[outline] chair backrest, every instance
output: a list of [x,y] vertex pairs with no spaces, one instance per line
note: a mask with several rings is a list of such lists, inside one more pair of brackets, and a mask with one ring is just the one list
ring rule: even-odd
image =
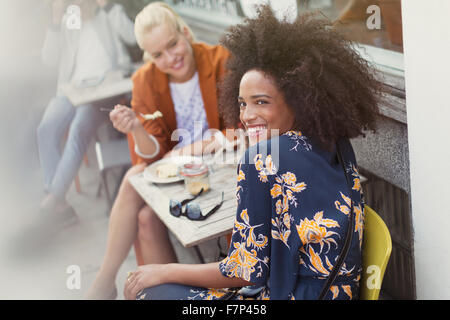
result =
[[360,285],[360,300],[377,300],[378,298],[386,267],[390,257],[392,249],[392,243],[389,231],[386,225],[379,215],[372,209],[369,206],[365,205],[365,222],[363,242],[362,262],[363,270]]

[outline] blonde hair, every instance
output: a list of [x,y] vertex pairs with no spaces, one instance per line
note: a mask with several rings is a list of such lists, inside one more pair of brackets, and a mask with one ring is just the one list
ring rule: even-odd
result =
[[178,32],[188,31],[188,40],[193,43],[194,37],[192,31],[184,21],[170,6],[163,2],[152,2],[141,10],[136,17],[135,22],[135,27],[134,27],[136,39],[139,46],[144,52],[144,60],[146,61],[151,60],[151,56],[143,49],[144,36],[155,27],[166,24],[174,28],[174,30]]

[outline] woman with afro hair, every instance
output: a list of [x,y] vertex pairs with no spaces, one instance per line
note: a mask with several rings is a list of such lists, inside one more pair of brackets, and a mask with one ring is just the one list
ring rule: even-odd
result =
[[[125,290],[125,297],[135,299],[244,299],[249,297],[261,299],[358,299],[361,270],[361,249],[364,226],[364,207],[356,160],[349,139],[362,135],[367,130],[375,131],[375,124],[382,87],[375,79],[369,64],[354,51],[353,44],[333,29],[330,22],[311,14],[300,16],[292,23],[277,19],[269,6],[260,6],[256,17],[229,29],[221,43],[232,53],[227,65],[228,72],[221,85],[220,107],[229,127],[236,127],[240,122],[248,135],[249,147],[237,168],[237,212],[228,256],[220,262],[198,265],[169,264],[142,266],[132,277]],[[330,286],[325,285],[341,255],[346,239],[350,239],[347,255]],[[239,291],[234,288],[246,287]]]

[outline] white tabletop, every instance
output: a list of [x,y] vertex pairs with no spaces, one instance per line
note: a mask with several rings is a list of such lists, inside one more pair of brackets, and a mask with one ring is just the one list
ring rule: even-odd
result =
[[132,92],[132,82],[131,78],[124,78],[120,72],[113,72],[108,75],[99,85],[90,87],[80,88],[69,83],[61,85],[62,91],[74,106],[78,106],[118,96]]
[[225,235],[232,232],[237,208],[236,191],[236,165],[215,165],[214,173],[210,173],[210,179],[211,189],[197,198],[195,202],[199,203],[203,214],[205,214],[220,202],[222,191],[224,191],[224,201],[220,209],[205,220],[201,221],[193,221],[183,216],[178,218],[171,215],[169,211],[169,205],[170,199],[175,199],[180,201],[192,197],[186,190],[183,181],[169,184],[155,184],[146,180],[141,173],[129,178],[129,181],[149,206],[151,206],[161,220],[182,244],[183,246],[188,247],[197,245],[205,241]]

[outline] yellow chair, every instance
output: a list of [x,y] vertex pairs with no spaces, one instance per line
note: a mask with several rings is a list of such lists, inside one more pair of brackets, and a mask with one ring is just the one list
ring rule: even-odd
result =
[[363,270],[360,285],[360,300],[378,300],[379,294],[385,271],[387,265],[392,251],[392,243],[389,231],[386,225],[379,215],[372,209],[369,206],[365,205],[365,225],[363,241],[363,247],[362,258]]

